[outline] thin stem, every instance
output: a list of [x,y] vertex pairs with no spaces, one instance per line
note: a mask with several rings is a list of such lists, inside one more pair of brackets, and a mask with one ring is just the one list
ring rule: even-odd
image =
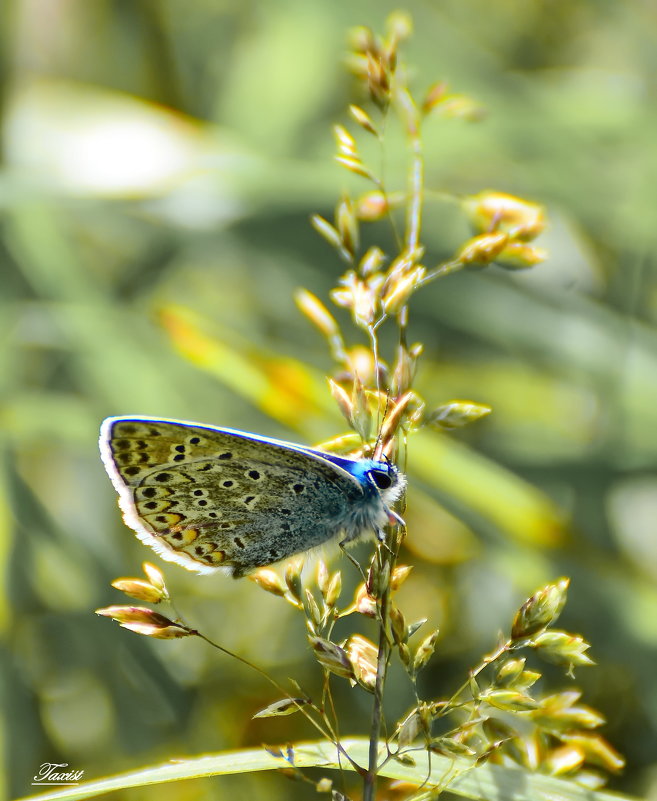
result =
[[413,251],[419,246],[421,225],[422,201],[424,179],[422,149],[419,122],[416,127],[409,131],[411,142],[412,158],[409,173],[409,200],[406,223],[406,243],[408,251]]
[[464,263],[460,261],[451,261],[440,265],[431,272],[427,273],[422,279],[417,282],[417,288],[422,287],[434,280],[459,271],[465,267]]
[[[299,703],[274,679],[265,671],[246,659],[215,642],[200,632],[190,628],[190,632],[202,639],[210,645],[227,655],[234,658],[246,666],[254,670],[262,676],[268,681],[289,700],[296,704],[299,710],[320,733],[324,737],[330,740],[336,748],[340,754],[342,754],[352,766],[357,773],[362,774],[364,773],[363,769],[350,757],[334,734],[330,723],[326,721],[328,725],[328,731],[323,728],[309,713],[305,706]],[[314,710],[321,714],[322,713],[318,710],[313,706]]]
[[499,646],[494,652],[484,657],[482,661],[474,668],[470,671],[468,679],[454,692],[449,700],[441,703],[443,708],[440,712],[436,711],[435,716],[437,718],[452,711],[452,710],[470,702],[457,703],[456,699],[470,686],[470,682],[484,669],[509,650],[510,646],[510,640]]
[[[381,129],[377,137],[380,150],[380,172],[381,178],[375,178],[374,181],[376,187],[387,200],[388,194],[386,187],[386,164],[384,144],[388,118],[389,104],[382,110],[381,125]],[[390,205],[387,205],[386,215],[391,227],[393,237],[399,248],[400,247],[401,239],[396,221]]]
[[[390,585],[387,581],[380,599],[380,617],[377,668],[371,724],[369,747],[368,770],[364,780],[363,801],[374,801],[378,768],[378,747],[382,723],[384,690],[389,654],[389,643],[387,631],[389,613]],[[391,551],[380,548],[384,560],[389,563],[393,557]]]

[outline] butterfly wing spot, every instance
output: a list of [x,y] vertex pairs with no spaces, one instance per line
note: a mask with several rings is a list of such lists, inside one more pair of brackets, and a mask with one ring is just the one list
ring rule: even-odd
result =
[[261,481],[264,477],[261,471],[254,469],[246,471],[244,475],[248,478],[254,481]]
[[248,508],[253,509],[260,496],[258,495],[246,495],[240,499],[243,504]]
[[199,436],[195,435],[187,438],[187,443],[194,446],[196,445],[205,444],[205,440],[202,440]]
[[143,515],[144,520],[148,522],[151,527],[156,531],[161,532],[167,531],[184,519],[182,515],[176,514],[156,513],[158,514],[151,514]]
[[188,466],[188,470],[196,472],[206,472],[215,469],[220,469],[220,466],[215,464],[211,462],[200,462],[196,463],[192,462]]
[[219,565],[226,560],[226,553],[221,550],[215,550],[205,556],[208,562],[215,565]]
[[131,450],[136,450],[138,451],[147,450],[149,447],[148,443],[142,439],[136,439],[132,440],[123,440],[122,442],[129,442],[128,448]]
[[148,465],[150,460],[149,454],[144,452],[126,451],[115,454],[114,458],[117,465],[130,465],[143,464]]
[[120,436],[125,435],[132,435],[136,433],[137,428],[135,425],[123,423],[119,423],[114,426],[114,432]]
[[238,548],[243,549],[245,548],[245,545],[243,541],[238,537],[234,537],[233,540],[234,543]]
[[170,486],[170,485],[191,483],[192,479],[188,477],[185,473],[178,468],[161,471],[154,471],[143,479],[143,483],[146,485],[157,484]]
[[231,451],[228,451],[217,454],[217,458],[223,460],[227,460],[232,459],[233,455]]
[[132,476],[132,477],[136,476],[144,471],[144,468],[136,466],[129,466],[123,469],[122,473],[128,476]]
[[159,500],[154,500],[138,502],[137,507],[139,513],[143,515],[152,514],[165,511],[173,506],[173,502],[161,499]]
[[196,557],[201,559],[206,562],[212,563],[212,554],[217,550],[217,546],[210,542],[201,542],[193,547],[191,550]]
[[218,548],[217,544],[206,541],[200,543],[189,549],[184,549],[195,559],[200,559],[208,564],[215,565],[220,564],[226,560],[226,552]]
[[226,480],[224,481],[219,485],[227,489],[230,489],[236,485],[236,483],[232,480]]
[[208,506],[209,502],[207,499],[208,495],[208,491],[205,489],[195,489],[192,493],[191,503],[197,508],[203,508]]
[[186,446],[181,444],[177,444],[172,447],[170,453],[170,461],[177,462],[181,462],[187,460],[186,450]]
[[306,490],[306,485],[305,485],[301,483],[295,483],[291,485],[291,487],[294,492],[294,493],[298,495],[302,493]]
[[123,438],[139,437],[142,438],[151,438],[161,436],[161,432],[154,426],[145,423],[141,423],[133,421],[128,422],[120,421],[114,424],[112,432],[113,438],[115,440]]
[[149,486],[147,487],[138,487],[135,492],[135,495],[138,500],[147,499],[158,499],[170,496],[173,493],[165,487],[161,486],[156,487],[154,486]]
[[175,545],[172,546],[176,549],[180,549],[180,546],[187,546],[194,542],[199,536],[199,531],[195,529],[192,528],[188,529],[179,529],[170,533],[165,539],[171,539],[175,541]]

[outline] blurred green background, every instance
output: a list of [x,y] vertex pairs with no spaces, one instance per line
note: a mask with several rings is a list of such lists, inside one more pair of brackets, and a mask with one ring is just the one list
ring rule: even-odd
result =
[[[344,120],[353,85],[340,63],[348,27],[362,23],[381,30],[390,2],[163,0],[8,0],[0,6],[2,135],[0,266],[1,395],[0,582],[6,794],[26,794],[41,762],[67,762],[89,779],[181,755],[315,736],[298,717],[251,722],[250,715],[275,698],[266,682],[196,641],[148,641],[94,615],[93,608],[123,601],[108,583],[118,575],[137,575],[148,552],[123,525],[96,447],[98,424],[107,415],[147,414],[201,421],[315,443],[344,429],[322,382],[330,364],[323,341],[295,309],[291,294],[300,284],[324,298],[343,268],[307,222],[312,211],[329,216],[349,177],[332,163],[332,123]],[[585,700],[608,716],[605,735],[628,758],[628,768],[611,786],[657,799],[657,224],[657,6],[647,0],[409,0],[416,32],[407,52],[420,91],[439,78],[484,103],[489,115],[479,124],[435,118],[425,127],[428,189],[468,194],[492,187],[547,204],[551,227],[537,242],[551,249],[548,263],[515,275],[494,268],[434,283],[413,300],[410,335],[427,348],[418,386],[434,405],[457,396],[493,404],[493,416],[450,437],[418,436],[409,443],[409,544],[402,560],[417,565],[399,600],[408,618],[426,616],[443,630],[437,652],[421,683],[427,698],[451,694],[531,590],[563,574],[573,579],[561,625],[588,638],[599,667],[576,672]],[[287,605],[248,582],[196,576],[168,564],[165,571],[181,610],[209,635],[285,680],[290,675],[317,691],[319,674],[305,642],[303,622]],[[306,798],[313,791],[270,774],[191,782],[125,794],[129,798]],[[424,219],[430,264],[449,257],[468,232],[453,203],[429,199]],[[340,685],[344,734],[366,731],[369,699]],[[402,676],[392,674],[390,720],[411,704]],[[390,146],[390,176],[403,175],[402,148]],[[561,674],[548,672],[550,689],[571,686]]]

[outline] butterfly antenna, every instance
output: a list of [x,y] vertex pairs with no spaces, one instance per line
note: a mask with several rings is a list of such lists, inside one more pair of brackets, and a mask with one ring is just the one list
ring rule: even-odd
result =
[[[377,324],[369,326],[368,331],[370,336],[372,353],[374,365],[374,372],[376,388],[377,406],[377,432],[380,432],[387,411],[389,400],[389,394],[388,394],[382,419],[381,416],[379,401],[381,390],[381,382],[377,330]],[[378,438],[375,448],[378,446]]]
[[372,352],[374,364],[374,368],[377,396],[379,395],[380,389],[379,363],[378,342],[375,325],[369,325],[368,331],[370,336]]
[[[400,312],[398,317],[399,329],[399,349],[398,360],[401,360],[403,353],[407,351],[407,339],[408,307],[404,307]],[[387,391],[384,412],[374,452],[374,458],[381,458],[387,443],[381,444],[382,434],[390,407],[391,395],[391,388],[389,384]],[[396,400],[400,400],[399,396],[402,392],[402,387],[397,386],[395,390],[396,394]],[[378,369],[377,371],[377,389],[378,387]],[[393,374],[392,382],[394,385],[395,381]],[[373,340],[376,338],[373,333]]]
[[[383,454],[382,435],[384,425],[390,405],[390,391],[388,390],[386,394],[386,401],[382,418],[380,422],[377,419],[377,437],[373,451],[373,457],[375,460],[380,461]],[[377,388],[377,416],[379,413],[379,409],[378,400],[380,393]]]

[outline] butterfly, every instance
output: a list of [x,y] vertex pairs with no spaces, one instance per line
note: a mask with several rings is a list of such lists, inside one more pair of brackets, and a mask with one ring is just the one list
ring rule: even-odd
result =
[[311,448],[250,433],[191,422],[143,417],[110,417],[102,423],[99,443],[102,460],[117,492],[125,523],[163,558],[203,574],[219,570],[237,577],[339,538],[341,546],[369,532],[379,533],[385,524],[403,522],[390,507],[404,492],[406,477],[390,462],[339,456]]

